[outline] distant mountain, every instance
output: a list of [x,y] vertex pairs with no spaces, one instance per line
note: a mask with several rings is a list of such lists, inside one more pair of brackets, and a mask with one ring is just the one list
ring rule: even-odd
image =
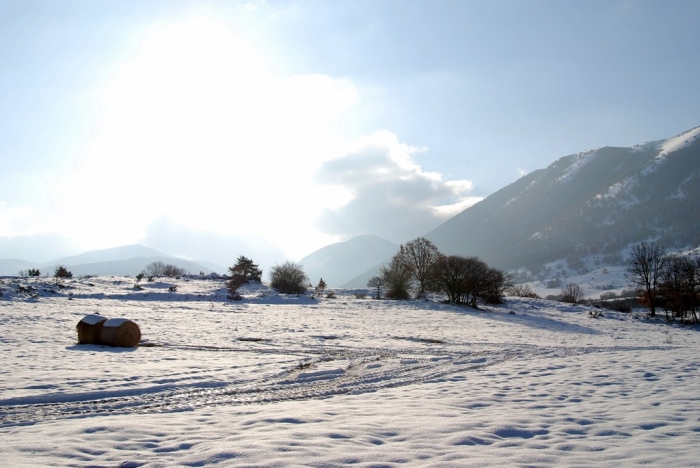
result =
[[340,287],[347,289],[360,289],[367,288],[367,284],[370,278],[378,275],[381,267],[388,263],[398,250],[398,248],[394,253],[390,255],[385,258],[380,262],[372,266],[372,267],[346,282]]
[[545,169],[534,171],[462,212],[426,235],[445,253],[479,256],[491,265],[507,269],[524,267],[532,271],[542,271],[544,264],[565,258],[572,269],[581,268],[581,259],[587,256],[598,256],[601,262],[621,263],[623,250],[631,244],[646,240],[654,240],[669,248],[697,247],[700,239],[700,126],[670,139],[646,143],[629,148],[606,147],[560,158]]
[[17,259],[0,259],[0,276],[16,276],[20,270],[24,270],[33,269],[41,266],[40,264],[23,260]]
[[89,251],[78,255],[58,259],[51,262],[54,264],[69,265],[73,265],[90,263],[107,262],[117,261],[139,257],[157,257],[170,258],[171,256],[155,249],[138,244],[122,246],[112,248]]
[[329,245],[310,254],[299,261],[314,285],[322,278],[331,287],[343,287],[346,283],[389,257],[393,256],[398,251],[399,246],[389,241],[374,235],[361,235],[353,238],[348,241]]
[[42,233],[40,234],[28,235],[8,237],[0,236],[0,259],[21,259],[35,263],[42,263],[52,259],[74,254],[81,251],[69,238],[55,233]]
[[[208,274],[213,271],[197,263],[176,257],[166,256],[153,256],[151,257],[136,257],[130,259],[78,264],[62,263],[75,276],[89,275],[106,276],[135,276],[140,272],[150,263],[157,261],[177,266],[192,274],[197,274],[201,272]],[[53,265],[45,267],[49,275],[53,274]]]
[[201,272],[207,274],[213,271],[223,273],[222,269],[215,270],[196,262],[172,256],[139,244],[89,251],[79,255],[60,258],[51,262],[37,263],[16,259],[8,259],[0,260],[0,275],[7,276],[13,276],[18,274],[19,270],[26,270],[30,268],[38,268],[42,274],[52,275],[55,266],[62,265],[72,272],[74,276],[87,275],[112,275],[116,276],[135,275],[142,271],[149,263],[156,261],[175,265],[193,274]]

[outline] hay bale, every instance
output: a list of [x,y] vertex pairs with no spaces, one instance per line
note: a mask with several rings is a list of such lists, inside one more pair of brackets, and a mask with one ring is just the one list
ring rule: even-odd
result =
[[100,344],[100,332],[107,318],[96,314],[90,314],[81,319],[76,326],[79,344]]
[[141,338],[141,333],[138,325],[130,320],[122,318],[116,318],[105,321],[102,326],[100,333],[100,343],[106,345],[120,347],[133,347],[137,346]]

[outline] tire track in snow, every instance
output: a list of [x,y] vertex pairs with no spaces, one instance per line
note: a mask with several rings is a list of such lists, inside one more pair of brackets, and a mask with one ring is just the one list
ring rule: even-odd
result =
[[[436,380],[454,374],[473,371],[509,361],[564,357],[591,353],[648,350],[667,350],[673,347],[543,347],[521,344],[469,343],[463,344],[443,344],[439,347],[390,349],[317,346],[286,350],[283,354],[306,357],[299,365],[282,371],[275,376],[238,385],[215,388],[179,388],[163,391],[150,392],[146,389],[135,395],[50,403],[13,404],[0,406],[0,426],[37,423],[47,420],[98,415],[184,411],[224,405],[266,404],[287,401],[320,399],[345,394],[360,394]],[[273,347],[246,349],[178,346],[171,348],[215,352],[249,352],[281,354],[282,349]]]

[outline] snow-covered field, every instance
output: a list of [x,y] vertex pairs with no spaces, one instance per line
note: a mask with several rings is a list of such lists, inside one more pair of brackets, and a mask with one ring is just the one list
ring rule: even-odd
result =
[[[143,291],[134,290],[132,278],[100,278],[69,280],[61,291],[46,280],[21,280],[21,286],[35,285],[37,291],[18,292],[18,284],[6,277],[0,285],[0,357],[0,466],[301,466],[700,466],[700,396],[699,329],[648,322],[642,315],[604,312],[605,318],[591,318],[589,308],[540,300],[510,298],[501,306],[477,310],[429,301],[378,301],[339,290],[337,299],[281,296],[260,285],[243,290],[243,302],[228,302],[222,281],[201,280],[143,283]],[[76,344],[75,324],[86,314],[131,318],[142,328],[144,346],[129,350]]]

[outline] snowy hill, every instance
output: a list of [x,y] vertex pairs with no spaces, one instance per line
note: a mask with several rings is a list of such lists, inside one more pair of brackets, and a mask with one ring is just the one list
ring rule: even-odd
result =
[[[317,283],[321,277],[331,287],[344,287],[349,281],[373,267],[383,260],[392,256],[398,251],[399,246],[378,236],[368,235],[354,237],[347,241],[326,246],[310,254],[299,261],[313,284]],[[366,283],[366,282],[357,287],[364,287]]]
[[700,198],[700,126],[670,139],[646,143],[629,148],[606,147],[560,158],[545,169],[534,171],[452,218],[427,235],[443,252],[451,254],[476,255],[493,265],[505,269],[525,268],[542,274],[545,264],[564,259],[573,270],[585,271],[584,259],[596,256],[602,265],[621,264],[623,250],[631,244],[645,240],[654,240],[671,249],[694,247],[700,243],[700,209],[697,203]]

